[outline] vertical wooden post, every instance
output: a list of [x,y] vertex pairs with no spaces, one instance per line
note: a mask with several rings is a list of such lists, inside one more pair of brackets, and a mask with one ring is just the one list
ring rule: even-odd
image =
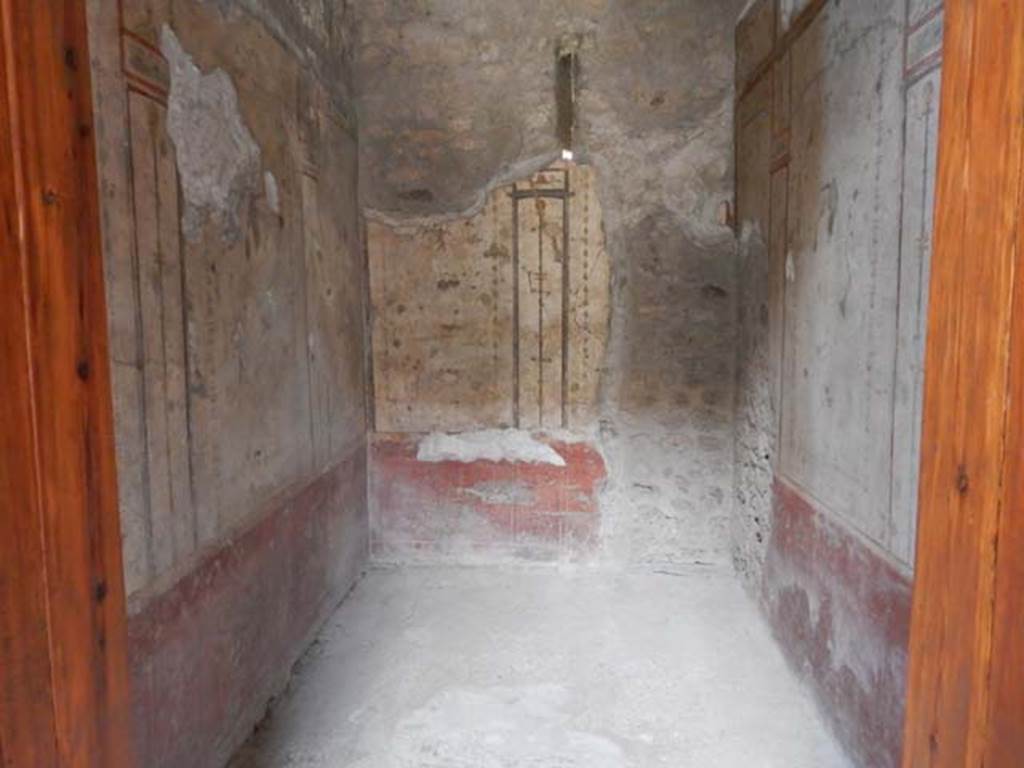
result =
[[918,544],[903,768],[922,766],[1008,768],[1024,760],[1024,441],[1024,276],[1022,182],[1024,175],[1024,4],[1018,0],[947,0],[939,165],[926,377]]
[[84,0],[0,0],[0,434],[0,765],[39,768],[72,766],[114,768],[129,765],[125,611],[118,516],[97,181]]

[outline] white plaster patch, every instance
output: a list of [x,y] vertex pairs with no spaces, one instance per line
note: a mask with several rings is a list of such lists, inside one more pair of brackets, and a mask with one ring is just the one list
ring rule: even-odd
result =
[[276,178],[272,172],[266,171],[264,174],[264,193],[269,208],[276,214],[280,215],[280,197],[278,184]]
[[494,429],[455,434],[434,433],[423,438],[418,445],[417,460],[425,462],[454,461],[468,463],[481,460],[498,462],[503,461],[517,463],[546,464],[562,467],[567,466],[563,457],[551,447],[533,438],[530,433],[515,429],[502,430]]
[[235,239],[239,234],[239,212],[244,199],[259,183],[260,149],[241,117],[236,89],[228,74],[222,68],[203,74],[183,47],[172,29],[164,24],[161,37],[161,50],[170,65],[171,85],[168,101],[167,131],[176,148],[177,163],[186,207],[183,216],[183,230],[189,240],[197,239],[207,216],[211,216],[223,226],[225,235]]

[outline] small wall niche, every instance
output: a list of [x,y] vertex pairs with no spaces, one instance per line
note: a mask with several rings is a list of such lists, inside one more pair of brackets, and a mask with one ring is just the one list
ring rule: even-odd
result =
[[556,135],[563,152],[572,152],[574,147],[576,124],[576,95],[578,71],[578,44],[575,40],[561,43],[557,51],[555,89],[557,118]]

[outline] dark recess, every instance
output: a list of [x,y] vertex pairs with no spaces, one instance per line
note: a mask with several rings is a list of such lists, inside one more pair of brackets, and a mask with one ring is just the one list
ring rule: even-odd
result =
[[576,78],[578,67],[578,60],[576,52],[560,50],[557,57],[556,86],[557,124],[556,135],[563,149],[573,149],[575,122]]

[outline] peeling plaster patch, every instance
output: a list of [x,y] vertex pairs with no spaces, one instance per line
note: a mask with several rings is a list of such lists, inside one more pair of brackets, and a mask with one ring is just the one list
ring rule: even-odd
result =
[[264,192],[269,208],[276,214],[280,215],[280,197],[278,184],[276,178],[272,172],[266,171],[264,174]]
[[436,433],[426,436],[419,444],[417,455],[419,461],[434,463],[448,461],[467,463],[478,461],[504,461],[516,463],[547,464],[560,467],[566,466],[565,460],[551,447],[533,438],[527,431],[511,430],[485,430],[452,435]]
[[220,68],[203,75],[167,24],[162,29],[161,49],[170,66],[171,84],[168,105],[168,132],[175,146],[184,199],[183,230],[190,242],[198,239],[205,221],[210,217],[222,227],[224,237],[233,241],[240,236],[240,216],[246,199],[259,187],[260,150],[240,114],[236,90],[228,74]]

